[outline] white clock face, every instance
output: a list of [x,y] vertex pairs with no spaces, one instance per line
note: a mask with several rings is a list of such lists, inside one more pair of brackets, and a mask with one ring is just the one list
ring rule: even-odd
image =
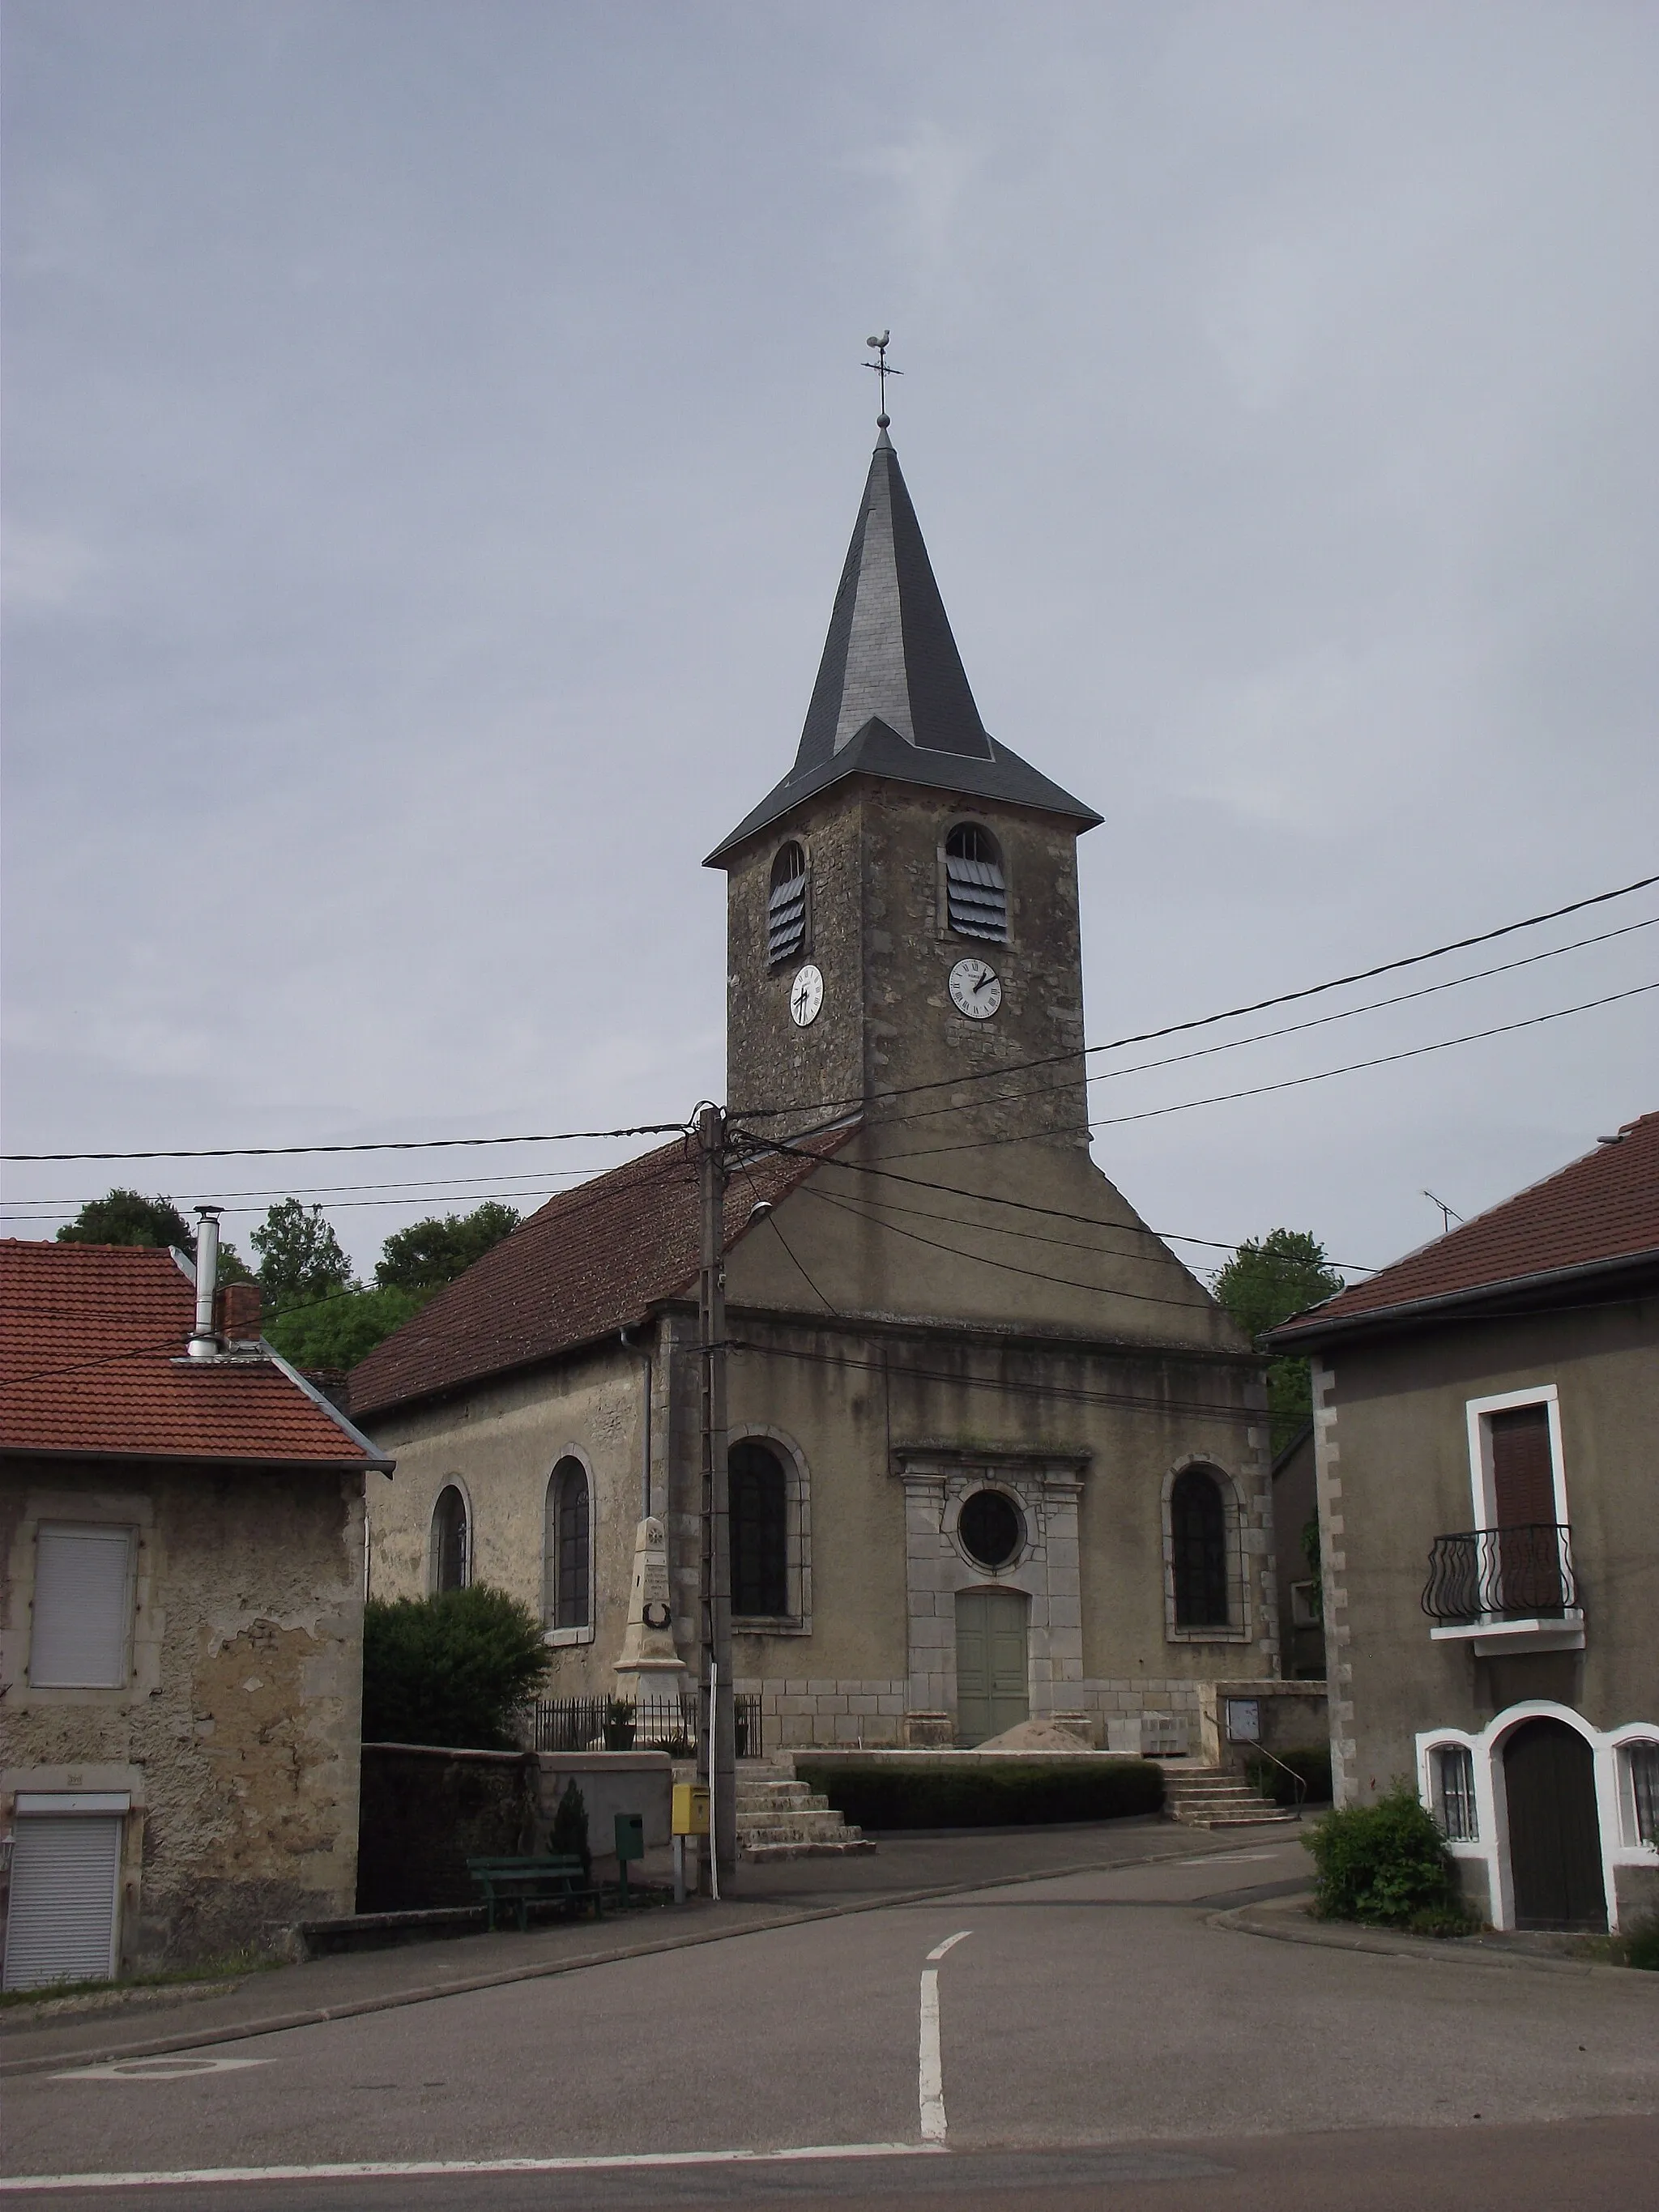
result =
[[1001,985],[999,977],[988,963],[979,958],[967,957],[957,962],[950,973],[949,988],[951,999],[961,1012],[973,1019],[985,1019],[995,1014],[1001,1002]]
[[793,979],[790,994],[790,1013],[796,1025],[804,1028],[815,1020],[822,1006],[824,991],[823,977],[817,966],[809,963],[800,968]]

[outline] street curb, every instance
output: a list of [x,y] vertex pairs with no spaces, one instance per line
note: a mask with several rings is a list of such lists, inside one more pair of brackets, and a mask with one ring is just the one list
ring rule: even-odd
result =
[[0,2079],[162,2056],[380,2012],[512,1984],[865,1912],[913,1905],[978,1892],[1211,1855],[1188,1850],[1103,1861],[1096,1860],[1015,1875],[978,1878],[929,1888],[873,1896],[760,1919],[745,1925],[694,1930],[615,1950],[588,1953],[290,2013],[209,2029],[0,2061]]
[[[1313,1894],[1309,1890],[1273,1905],[1249,1905],[1206,1916],[1206,1925],[1229,1932],[1239,1932],[1278,1942],[1394,1958],[1571,1975],[1581,1978],[1611,1976],[1627,1983],[1644,1979],[1629,1969],[1595,1960],[1572,1960],[1518,1952],[1464,1948],[1470,1939],[1439,1939],[1357,1929],[1291,1916],[1301,1913]],[[1650,1978],[1659,1990],[1659,1976]]]

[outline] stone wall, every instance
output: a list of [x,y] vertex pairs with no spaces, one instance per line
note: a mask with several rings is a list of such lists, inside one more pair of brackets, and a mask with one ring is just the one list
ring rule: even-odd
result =
[[[119,1966],[130,1972],[285,1944],[297,1923],[349,1910],[356,1887],[362,1665],[362,1477],[333,1471],[171,1466],[156,1468],[12,1459],[0,1478],[0,1559],[5,1562],[0,1656],[7,1715],[0,1818],[9,1827],[17,1792],[118,1793],[129,1798],[121,1881]],[[125,1524],[138,1532],[131,1677],[123,1689],[32,1689],[26,1677],[37,1525],[43,1520]]]

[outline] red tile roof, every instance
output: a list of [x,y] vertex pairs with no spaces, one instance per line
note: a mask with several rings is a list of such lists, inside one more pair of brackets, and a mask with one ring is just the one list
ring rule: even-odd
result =
[[[698,1168],[694,1145],[679,1139],[554,1198],[444,1290],[351,1371],[349,1399],[354,1419],[363,1419],[404,1402],[552,1357],[641,1322],[656,1303],[686,1292],[697,1279],[700,1250]],[[744,1231],[756,1202],[781,1199],[851,1133],[843,1131],[805,1142],[813,1158],[775,1155],[732,1175],[726,1194],[725,1233],[727,1249]]]
[[1427,1304],[1521,1284],[1532,1279],[1601,1267],[1613,1261],[1659,1255],[1659,1112],[1626,1124],[1616,1139],[1404,1258],[1275,1330],[1268,1341],[1285,1349],[1336,1327]]
[[167,1249],[0,1239],[0,1449],[14,1451],[157,1456],[278,1463],[380,1464],[344,1420],[319,1403],[272,1358],[182,1364],[194,1321],[195,1290]]

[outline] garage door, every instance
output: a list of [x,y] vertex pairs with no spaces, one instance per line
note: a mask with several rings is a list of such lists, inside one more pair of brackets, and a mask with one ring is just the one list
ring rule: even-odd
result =
[[15,1821],[3,1978],[5,1989],[29,1988],[58,1981],[102,1979],[112,1975],[114,1963],[117,1899],[123,1822],[120,1814],[21,1814]]

